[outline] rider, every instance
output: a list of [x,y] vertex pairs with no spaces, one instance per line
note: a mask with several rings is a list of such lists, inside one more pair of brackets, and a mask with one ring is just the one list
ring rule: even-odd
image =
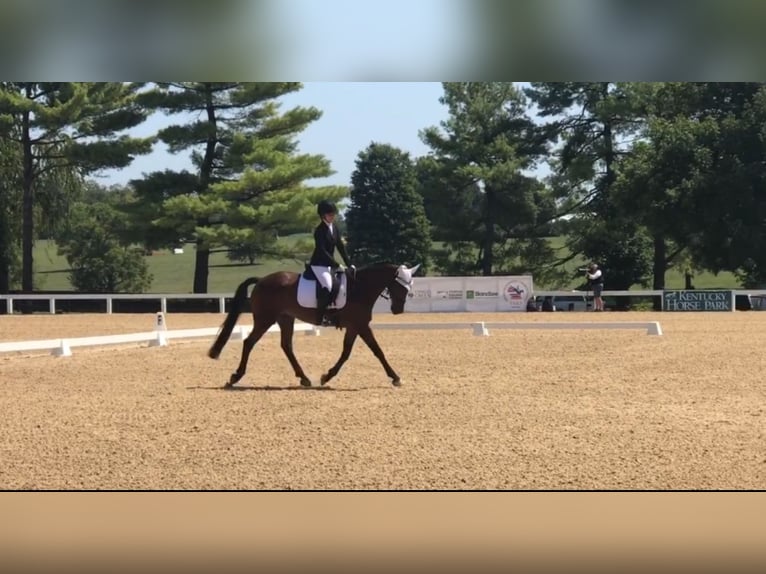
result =
[[329,325],[326,315],[326,311],[331,299],[332,280],[331,271],[341,267],[334,258],[334,251],[336,246],[347,268],[354,268],[349,263],[344,244],[337,228],[333,223],[337,212],[335,205],[331,201],[324,200],[319,202],[317,210],[321,220],[314,232],[314,238],[315,246],[309,263],[317,280],[321,286],[317,299],[317,324]]

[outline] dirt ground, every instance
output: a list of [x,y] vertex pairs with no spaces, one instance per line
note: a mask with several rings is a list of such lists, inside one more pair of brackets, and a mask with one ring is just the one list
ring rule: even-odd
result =
[[[230,341],[217,362],[205,357],[212,340],[171,341],[168,347],[73,348],[73,356],[58,358],[43,353],[0,355],[0,489],[418,489],[655,489],[766,489],[766,356],[763,350],[766,313],[678,313],[434,314],[376,315],[374,322],[577,321],[660,321],[665,335],[652,337],[640,330],[490,330],[490,337],[474,337],[470,329],[438,331],[377,331],[377,339],[403,383],[394,389],[377,360],[360,340],[340,374],[325,389],[318,386],[319,376],[335,362],[341,350],[343,333],[325,329],[318,338],[295,333],[295,353],[316,387],[301,389],[279,346],[279,335],[267,334],[255,348],[246,377],[232,390],[221,389],[240,359],[241,341]],[[68,315],[0,316],[0,342],[152,331],[154,315]],[[219,327],[222,314],[169,314],[168,328]]]

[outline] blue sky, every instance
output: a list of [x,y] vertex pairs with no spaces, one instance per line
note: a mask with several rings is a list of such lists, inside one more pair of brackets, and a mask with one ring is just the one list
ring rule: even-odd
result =
[[356,0],[289,0],[269,3],[268,19],[278,32],[279,54],[275,56],[281,78],[298,76],[306,80],[352,79],[356,80],[389,79],[393,80],[464,79],[476,57],[476,37],[471,3],[466,0],[387,0],[383,2]]
[[[310,183],[315,184],[348,185],[358,154],[372,142],[387,143],[409,152],[414,158],[427,153],[428,149],[419,139],[418,130],[441,123],[447,116],[447,108],[438,101],[443,92],[441,83],[435,82],[307,82],[302,90],[280,98],[283,110],[298,106],[314,106],[323,111],[323,116],[298,136],[301,153],[323,154],[329,159],[336,175]],[[120,170],[112,170],[97,179],[106,185],[127,183],[131,179],[141,178],[143,173],[168,169],[191,168],[188,151],[174,156],[168,152],[163,144],[157,143],[153,154],[136,158],[131,166]],[[134,131],[135,135],[148,135],[177,119],[156,114]]]

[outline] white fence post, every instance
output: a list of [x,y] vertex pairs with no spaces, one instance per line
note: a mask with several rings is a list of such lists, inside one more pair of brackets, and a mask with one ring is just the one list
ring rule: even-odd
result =
[[224,297],[220,297],[219,300],[219,311],[221,314],[225,313],[225,299]]
[[167,314],[167,298],[163,297],[161,299],[161,311],[163,314]]
[[10,296],[7,300],[7,313],[10,314],[8,315],[13,314],[13,298],[10,298]]
[[486,327],[484,322],[482,322],[474,324],[474,335],[479,336],[489,336],[489,333]]
[[53,298],[52,297],[49,301],[49,310],[51,314],[55,314],[56,310],[55,299]]
[[113,310],[112,299],[111,297],[107,297],[106,300],[106,310],[107,314],[112,314]]
[[52,351],[52,355],[60,357],[67,357],[72,356],[71,348],[68,343],[65,339],[60,339],[60,346]]

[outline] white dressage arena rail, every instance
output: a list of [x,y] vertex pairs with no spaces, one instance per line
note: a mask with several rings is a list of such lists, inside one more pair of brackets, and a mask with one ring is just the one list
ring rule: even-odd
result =
[[[144,342],[151,346],[168,346],[168,340],[215,337],[221,329],[217,328],[206,328],[167,330],[164,315],[158,312],[155,331],[116,335],[67,338],[0,343],[0,353],[48,350],[55,356],[71,356],[73,347],[113,345]],[[372,323],[374,330],[423,330],[472,329],[475,336],[488,336],[490,329],[541,330],[622,329],[643,329],[650,335],[662,335],[662,329],[658,321],[647,322],[483,322],[399,323]],[[294,331],[316,336],[321,333],[321,329],[311,324],[295,323]],[[231,340],[243,340],[252,330],[251,326],[241,325],[234,328]],[[267,332],[280,332],[279,327],[275,324]]]
[[[67,338],[0,343],[0,353],[48,350],[55,356],[71,356],[73,347],[83,347],[113,345],[129,343],[148,343],[148,346],[167,346],[170,339],[212,338],[218,334],[219,328],[206,328],[166,330],[159,325],[155,331],[116,335]],[[243,340],[252,330],[251,326],[240,325],[233,329],[231,340]],[[296,323],[294,327],[295,331],[303,331],[308,335],[316,335],[320,332],[314,325],[303,323]],[[268,332],[280,332],[279,326],[275,325],[270,328]]]
[[538,323],[524,322],[484,322],[468,323],[446,322],[422,323],[385,323],[371,324],[375,330],[397,329],[436,330],[472,328],[475,335],[489,336],[489,329],[539,330],[584,329],[643,329],[650,335],[662,335],[662,330],[659,321],[650,321],[646,322],[542,322]]

